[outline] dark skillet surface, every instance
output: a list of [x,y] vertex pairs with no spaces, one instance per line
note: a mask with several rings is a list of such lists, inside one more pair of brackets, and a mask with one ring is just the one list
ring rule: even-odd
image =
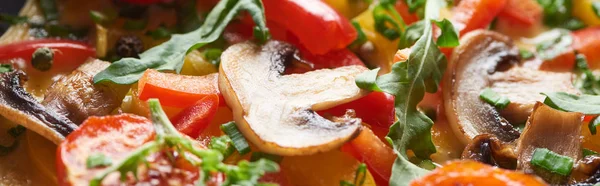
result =
[[[1,0],[0,5],[0,13],[13,15],[17,15],[20,10],[24,4],[25,2],[25,0]],[[4,33],[9,26],[10,25],[0,23],[0,35]]]

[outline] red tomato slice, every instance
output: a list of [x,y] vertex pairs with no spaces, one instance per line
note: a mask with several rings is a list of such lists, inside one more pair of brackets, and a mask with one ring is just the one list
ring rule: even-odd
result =
[[215,94],[219,95],[221,103],[224,103],[218,88],[218,74],[216,73],[203,76],[190,76],[167,73],[162,73],[152,69],[150,69],[145,71],[144,75],[140,79],[138,83],[139,97],[141,100],[145,101],[151,98],[158,98],[163,106],[168,106],[182,108],[187,108],[206,96]]
[[392,166],[397,156],[392,149],[379,139],[370,129],[363,127],[362,131],[356,138],[342,146],[342,151],[349,153],[358,160],[366,164],[369,171],[373,176],[378,186],[384,186],[389,184],[389,180],[391,176],[391,172]]
[[471,31],[484,28],[490,24],[493,20],[504,8],[508,0],[461,0],[459,4],[455,8],[453,11],[453,17],[452,19],[454,24],[460,31],[460,35],[463,35]]
[[267,20],[275,23],[290,31],[298,38],[300,43],[309,51],[313,54],[324,54],[330,51],[335,50],[343,49],[355,40],[357,33],[352,26],[349,21],[339,14],[325,3],[319,0],[263,0]]
[[57,152],[57,176],[60,185],[89,185],[89,181],[97,174],[103,170],[101,168],[86,169],[86,160],[91,154],[100,153],[108,157],[114,162],[119,162],[130,153],[145,143],[154,139],[154,129],[151,121],[144,117],[128,114],[123,114],[114,116],[98,117],[93,116],[89,118],[77,129],[68,136],[59,146]]
[[418,15],[414,13],[410,13],[408,5],[402,0],[396,1],[395,8],[401,16],[406,24],[407,25],[409,25],[415,22],[419,21]]
[[600,68],[600,52],[597,50],[600,49],[600,26],[595,26],[597,27],[592,27],[572,32],[573,41],[572,46],[574,50],[580,53],[585,55],[588,61],[589,66],[594,69]]
[[215,94],[211,94],[213,95],[208,95],[198,101],[193,105],[183,110],[177,115],[173,118],[170,119],[177,130],[195,139],[199,136],[200,133],[206,129],[211,122],[217,111],[219,106],[219,97]]
[[37,48],[46,47],[55,50],[53,59],[54,65],[66,66],[76,68],[91,57],[95,57],[96,53],[95,49],[84,43],[75,41],[50,39],[43,39],[41,40],[34,40],[22,41],[0,46],[0,61],[4,61],[17,58],[21,58],[27,62],[26,64],[30,64],[32,55]]
[[499,14],[499,18],[504,18],[514,23],[522,24],[524,25],[531,26],[536,23],[541,21],[543,17],[543,9],[536,0],[508,0],[505,7]]
[[387,129],[394,123],[395,117],[394,96],[386,93],[380,92],[372,92],[366,96],[354,101],[340,105],[330,109],[317,112],[321,115],[326,116],[326,115],[341,116],[345,114],[346,110],[351,109],[355,111],[357,117],[362,119],[362,121],[374,127],[382,128]]

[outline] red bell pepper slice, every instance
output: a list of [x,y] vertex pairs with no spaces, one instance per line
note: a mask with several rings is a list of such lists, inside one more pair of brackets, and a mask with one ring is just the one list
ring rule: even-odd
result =
[[296,36],[304,47],[313,54],[325,54],[330,51],[342,49],[346,47],[356,39],[357,34],[350,22],[325,3],[319,0],[263,0],[266,18],[268,21],[269,28],[271,28],[270,24],[274,23],[279,25],[288,30]]
[[499,14],[499,18],[508,20],[512,23],[515,23],[528,26],[531,26],[538,22],[540,22],[543,17],[543,9],[539,3],[535,0],[508,0],[505,7]]
[[595,69],[600,68],[600,52],[597,50],[600,49],[600,26],[595,26],[597,27],[592,27],[572,32],[573,41],[572,48],[580,53],[585,55],[591,68]]
[[47,47],[55,51],[53,61],[55,65],[71,67],[77,67],[91,57],[96,57],[96,50],[85,43],[76,41],[49,39],[43,39],[41,40],[34,40],[22,41],[1,46],[0,47],[0,61],[5,61],[13,59],[20,58],[26,61],[26,64],[31,64],[30,62],[33,54],[37,48]]
[[507,3],[507,0],[461,0],[459,4],[455,8],[453,11],[453,17],[452,19],[454,24],[460,31],[460,35],[463,35],[471,31],[484,28],[490,24],[493,20],[504,8]]
[[405,1],[401,0],[400,0],[396,2],[395,7],[396,10],[400,15],[403,19],[404,22],[408,25],[409,25],[420,20],[416,13],[411,13],[409,10],[409,8]]
[[321,115],[327,115],[340,116],[345,114],[346,110],[351,109],[355,111],[357,117],[362,119],[362,121],[374,127],[383,128],[387,130],[395,121],[395,117],[394,96],[386,93],[380,92],[372,92],[366,96],[354,101],[340,105],[330,109],[317,112]]
[[201,132],[205,130],[211,122],[215,115],[218,109],[219,105],[219,98],[217,94],[212,94],[206,96],[198,101],[193,105],[183,110],[177,115],[170,119],[177,130],[195,139],[199,136]]
[[203,76],[190,76],[159,72],[152,69],[147,69],[139,81],[138,84],[139,96],[140,100],[145,101],[151,98],[158,98],[163,106],[167,106],[181,108],[187,108],[203,98],[215,94],[220,96],[220,103],[224,103],[224,100],[218,88],[218,74],[216,73]]
[[378,186],[383,186],[389,184],[389,180],[391,176],[392,166],[397,156],[392,149],[379,139],[370,129],[363,127],[362,131],[356,138],[342,146],[342,151],[348,153],[354,157],[358,160],[366,164],[369,171],[373,176],[374,179]]

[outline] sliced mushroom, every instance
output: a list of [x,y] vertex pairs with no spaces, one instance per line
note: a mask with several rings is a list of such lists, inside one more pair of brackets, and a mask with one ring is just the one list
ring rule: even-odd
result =
[[315,111],[322,110],[360,98],[367,94],[355,85],[355,76],[367,70],[366,68],[359,66],[349,66],[332,69],[324,69],[301,74],[281,75],[285,68],[283,63],[296,51],[290,45],[275,41],[271,41],[260,47],[248,42],[234,45],[230,47],[223,53],[220,67],[219,80],[219,87],[228,105],[232,108],[237,126],[247,139],[264,152],[281,155],[306,155],[330,150],[338,147],[358,134],[361,121],[355,118],[347,118],[340,121],[330,121],[318,115]]
[[110,65],[110,63],[104,61],[92,59],[79,67],[70,74],[61,78],[51,85],[42,102],[46,107],[68,117],[73,123],[80,124],[90,116],[100,116],[110,114],[115,108],[119,107],[126,93],[127,88],[122,87],[115,85],[109,87],[103,84],[93,84],[93,76]]
[[517,168],[527,173],[534,173],[542,178],[550,184],[565,184],[568,178],[557,174],[552,174],[546,170],[535,167],[530,162],[534,151],[538,148],[545,148],[562,155],[570,157],[576,162],[581,156],[581,152],[580,133],[584,115],[580,113],[566,112],[556,110],[539,102],[534,106],[534,110],[527,123],[522,135],[519,140],[517,147]]
[[472,143],[466,146],[462,154],[461,159],[470,159],[474,160],[491,165],[507,169],[516,169],[517,158],[514,152],[514,146],[501,141],[495,137],[489,134],[483,134],[478,136],[473,139]]
[[[536,101],[541,101],[545,98],[538,93],[546,91],[553,91],[576,92],[571,83],[571,75],[564,73],[548,72],[529,69],[519,66],[519,56],[518,49],[508,37],[491,31],[478,30],[465,35],[461,40],[461,44],[454,51],[444,78],[443,88],[446,116],[455,133],[464,144],[468,144],[475,136],[486,133],[494,135],[499,139],[506,142],[513,141],[519,137],[519,133],[510,123],[518,124],[524,122],[531,111]],[[511,104],[501,112],[479,98],[481,91],[488,87],[511,100]]]
[[26,77],[22,70],[0,74],[0,115],[1,115],[14,122],[20,124],[33,131],[47,138],[57,144],[61,142],[64,138],[67,135],[77,128],[77,125],[76,125],[63,115],[57,113],[50,109],[46,108],[27,92],[23,89],[22,85]]

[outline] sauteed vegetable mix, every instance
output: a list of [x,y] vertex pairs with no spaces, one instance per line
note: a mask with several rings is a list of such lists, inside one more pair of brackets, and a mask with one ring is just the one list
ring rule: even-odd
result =
[[600,119],[600,1],[588,0],[92,0],[27,0],[19,15],[0,14],[0,22],[12,25],[0,39],[0,185],[294,185],[298,186],[507,185],[596,185],[600,183],[600,138],[597,132]]

